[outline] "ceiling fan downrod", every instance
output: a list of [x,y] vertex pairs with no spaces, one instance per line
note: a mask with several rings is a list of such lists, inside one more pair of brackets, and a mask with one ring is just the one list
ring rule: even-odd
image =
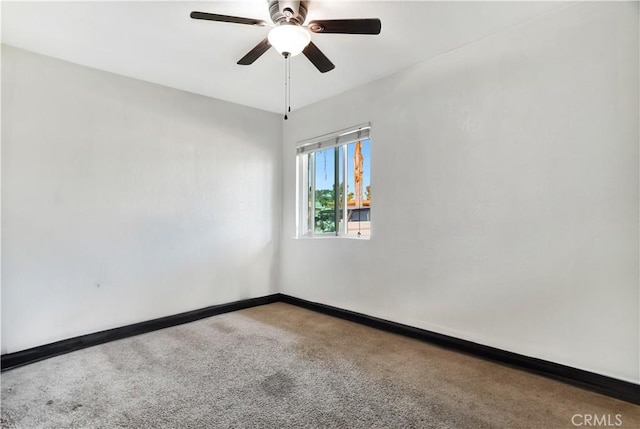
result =
[[306,18],[308,2],[306,1],[278,0],[269,0],[269,13],[273,23],[277,25],[283,22],[289,22],[296,25],[303,25]]

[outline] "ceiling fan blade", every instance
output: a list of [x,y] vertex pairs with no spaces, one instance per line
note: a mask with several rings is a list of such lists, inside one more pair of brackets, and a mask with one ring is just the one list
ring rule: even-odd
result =
[[263,26],[267,25],[267,22],[262,20],[247,18],[231,16],[194,11],[189,15],[193,19],[208,20],[213,21],[233,23],[250,25]]
[[381,21],[375,17],[371,19],[347,19],[325,20],[316,20],[309,22],[308,27],[311,32],[318,33],[361,34],[367,34],[376,35],[381,33]]
[[319,49],[312,41],[304,48],[303,53],[314,65],[321,73],[324,73],[333,70],[335,66]]
[[267,38],[265,38],[260,42],[250,51],[242,58],[236,64],[243,65],[249,65],[256,61],[259,57],[265,53],[271,46]]

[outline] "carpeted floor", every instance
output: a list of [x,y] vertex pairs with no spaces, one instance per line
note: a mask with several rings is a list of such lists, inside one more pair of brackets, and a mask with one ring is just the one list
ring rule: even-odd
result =
[[622,427],[640,428],[640,407],[524,372],[282,303],[277,303],[226,314],[86,349],[8,371],[2,374],[2,428],[420,428],[574,428],[578,422],[584,427],[584,415],[607,415],[611,424],[622,422]]

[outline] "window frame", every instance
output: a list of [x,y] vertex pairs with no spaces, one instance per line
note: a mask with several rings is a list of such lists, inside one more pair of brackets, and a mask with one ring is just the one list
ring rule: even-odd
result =
[[[371,240],[371,227],[368,235],[348,234],[348,182],[347,178],[348,166],[348,145],[361,140],[371,140],[371,123],[365,123],[328,134],[298,142],[296,148],[296,238],[344,238],[364,240]],[[315,160],[316,154],[334,147],[334,199],[336,231],[321,233],[315,231],[316,164]],[[343,201],[341,217],[339,216],[340,204],[340,173],[343,177],[342,190],[342,197]],[[371,226],[371,205],[369,206],[369,221]]]

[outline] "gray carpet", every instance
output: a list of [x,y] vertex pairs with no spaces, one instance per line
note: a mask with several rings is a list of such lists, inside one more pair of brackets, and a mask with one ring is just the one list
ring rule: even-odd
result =
[[82,350],[2,373],[2,428],[338,428],[549,428],[572,427],[571,418],[576,413],[622,414],[623,427],[639,427],[639,407],[519,371],[277,302]]

